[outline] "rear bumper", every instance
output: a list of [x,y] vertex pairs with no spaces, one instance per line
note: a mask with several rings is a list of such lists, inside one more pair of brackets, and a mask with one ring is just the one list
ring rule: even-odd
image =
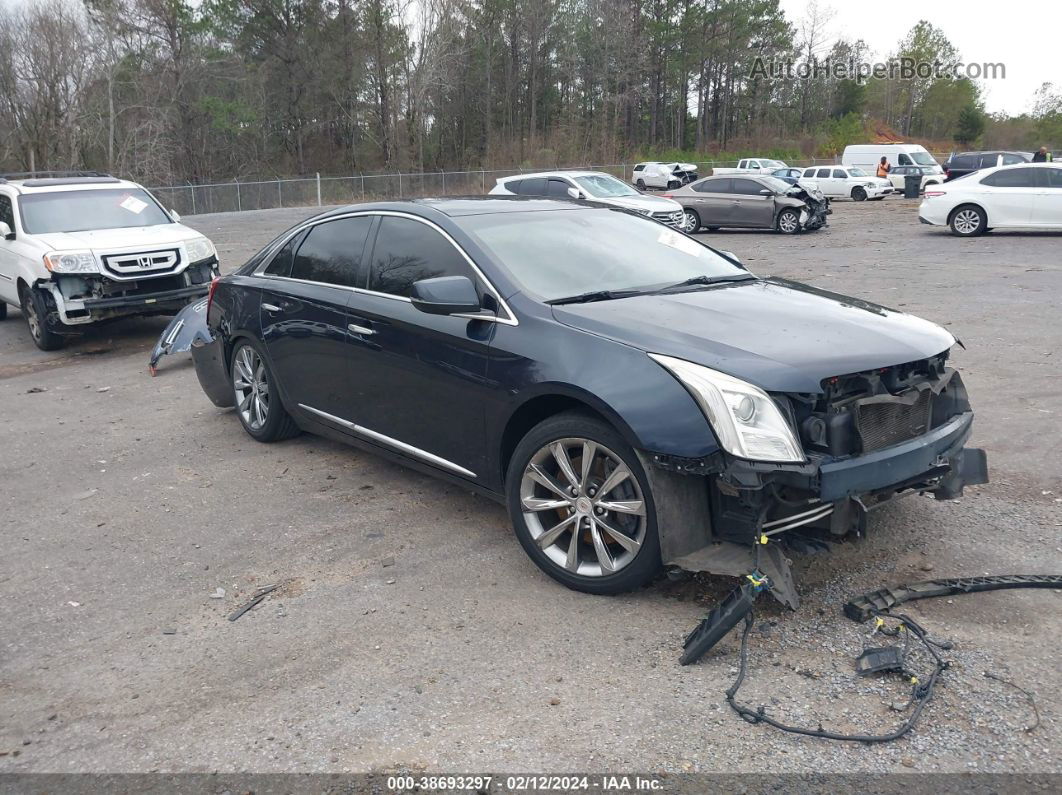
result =
[[234,393],[229,379],[224,346],[218,338],[209,343],[193,342],[191,352],[198,380],[204,392],[214,405],[220,408],[228,408],[234,406]]

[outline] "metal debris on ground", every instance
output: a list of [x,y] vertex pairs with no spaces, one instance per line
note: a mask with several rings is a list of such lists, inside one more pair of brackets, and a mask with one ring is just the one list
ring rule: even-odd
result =
[[258,588],[249,600],[238,608],[228,616],[228,621],[235,621],[259,604],[266,596],[279,588],[281,584],[275,584]]

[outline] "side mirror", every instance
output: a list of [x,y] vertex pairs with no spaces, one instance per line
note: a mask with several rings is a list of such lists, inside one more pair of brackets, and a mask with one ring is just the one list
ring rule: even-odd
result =
[[770,195],[774,195],[775,192],[769,188],[764,188],[759,191],[760,195],[768,196]]
[[5,222],[0,222],[0,237],[7,240],[15,240],[15,235],[13,231],[9,225]]
[[586,199],[585,194],[581,190],[574,187],[568,187],[567,192],[570,197],[574,199]]
[[448,315],[480,312],[482,308],[480,298],[472,281],[466,276],[445,276],[416,281],[412,286],[410,297],[414,307],[424,313],[439,315]]
[[179,223],[181,221],[181,217],[179,213],[175,210],[170,209],[170,216],[175,223]]

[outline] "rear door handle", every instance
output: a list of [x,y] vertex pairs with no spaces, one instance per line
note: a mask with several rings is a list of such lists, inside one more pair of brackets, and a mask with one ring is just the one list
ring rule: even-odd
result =
[[348,329],[351,333],[359,335],[368,336],[374,335],[376,331],[370,328],[352,323],[348,325]]
[[280,307],[272,304],[266,303],[262,303],[261,308],[266,311],[272,313],[277,313],[281,311]]

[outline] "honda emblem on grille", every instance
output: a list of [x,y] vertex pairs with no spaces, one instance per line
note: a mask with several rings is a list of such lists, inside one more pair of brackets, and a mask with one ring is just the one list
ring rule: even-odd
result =
[[149,268],[153,265],[151,256],[140,256],[138,259],[138,263],[141,268]]

